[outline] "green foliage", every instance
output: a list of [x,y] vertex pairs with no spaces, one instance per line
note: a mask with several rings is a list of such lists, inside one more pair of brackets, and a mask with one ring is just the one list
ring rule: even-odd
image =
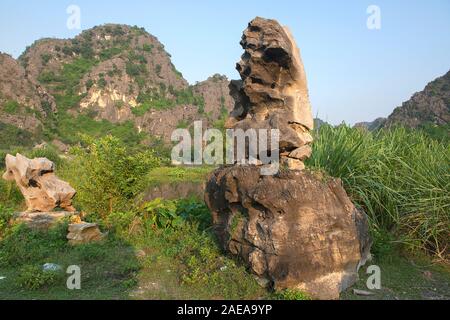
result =
[[[40,138],[39,133],[35,134],[25,130],[18,128],[15,126],[1,122],[0,123],[0,150],[7,150],[15,146],[31,147],[36,140]],[[0,161],[0,164],[4,160],[4,156]]]
[[162,70],[162,66],[158,64],[155,66],[155,71],[158,76],[160,76],[161,70]]
[[178,214],[176,205],[175,201],[165,200],[158,198],[149,202],[144,205],[144,209],[148,216],[149,221],[154,227],[163,228],[176,228],[180,226],[183,222],[182,217]]
[[[2,201],[4,199],[0,199],[2,203],[0,204],[0,239],[1,239],[4,232],[5,232],[11,218],[12,218],[13,214],[13,209],[6,207],[3,203],[6,203]],[[3,187],[1,181],[0,183],[0,191],[4,191],[2,190],[1,190]],[[4,198],[6,196],[0,194],[0,198]],[[8,199],[6,200],[9,202],[12,200]]]
[[15,225],[7,230],[5,236],[0,243],[0,267],[4,267],[11,266],[15,267],[27,264],[43,264],[47,262],[46,260],[52,253],[64,251],[67,244],[67,240],[65,236],[67,232],[67,224],[62,224],[46,232],[42,231],[35,231],[30,229],[24,225]]
[[99,55],[100,59],[103,61],[109,60],[110,59],[117,55],[118,55],[123,52],[124,49],[120,47],[112,47],[101,51]]
[[274,298],[278,300],[312,300],[310,296],[307,294],[301,291],[292,289],[284,289],[284,290],[277,292],[274,293]]
[[205,167],[159,167],[152,170],[148,173],[147,179],[147,183],[151,185],[158,185],[164,183],[171,183],[194,182],[203,182],[206,178],[209,173],[214,169],[212,167],[203,166]]
[[60,277],[61,273],[53,271],[43,271],[42,267],[34,265],[26,265],[21,267],[19,271],[19,275],[17,280],[20,287],[25,289],[34,290],[47,286],[53,285]]
[[4,103],[3,108],[4,111],[9,114],[17,114],[21,108],[21,106],[18,102],[11,100]]
[[80,115],[76,117],[66,114],[64,115],[60,115],[59,122],[56,134],[64,143],[75,144],[80,141],[82,135],[88,135],[97,138],[103,137],[107,135],[111,135],[119,139],[131,147],[138,145],[146,135],[143,133],[138,133],[132,122],[126,122],[119,124],[113,124],[106,120],[97,121],[86,115]]
[[32,151],[26,153],[25,155],[29,158],[31,159],[36,158],[46,158],[53,162],[54,162],[57,167],[62,164],[62,160],[59,154],[56,150],[56,149],[50,146],[45,146],[47,147],[37,149],[33,149]]
[[[78,191],[77,198],[78,203],[83,209],[96,216],[105,217],[109,214],[115,211],[121,211],[129,206],[132,199],[143,189],[143,181],[142,177],[152,168],[160,165],[160,159],[154,156],[153,151],[137,152],[133,152],[128,148],[118,139],[111,136],[107,136],[97,140],[90,138],[85,138],[88,148],[76,148],[73,150],[76,157],[70,164],[66,174],[74,187]],[[75,172],[81,172],[78,174],[70,175]]]
[[447,143],[439,143],[421,132],[398,128],[390,130],[383,130],[373,133],[347,127],[343,125],[335,128],[325,125],[316,133],[312,156],[308,163],[318,169],[322,169],[332,176],[341,178],[347,191],[355,202],[368,213],[374,232],[391,233],[397,240],[406,244],[411,248],[420,248],[440,256],[448,246],[450,223],[449,206],[450,202],[450,149]]
[[[16,225],[7,229],[6,234],[0,242],[0,269],[6,278],[0,282],[0,293],[2,298],[13,299],[97,299],[102,298],[117,299],[125,296],[133,283],[135,284],[134,277],[140,266],[130,245],[110,234],[106,241],[76,246],[68,245],[66,237],[67,233],[67,223],[63,223],[47,231],[34,231],[23,225]],[[67,290],[65,269],[70,265],[79,265],[82,270],[82,290]],[[56,273],[42,270],[43,264],[48,262],[55,263],[61,266],[62,270]]]
[[94,82],[92,79],[88,79],[85,84],[87,90],[90,90],[95,83]]
[[255,294],[258,294],[261,290],[251,274],[247,272],[244,266],[234,260],[223,255],[215,241],[215,237],[208,231],[204,231],[195,223],[187,223],[176,229],[167,229],[163,232],[156,232],[153,238],[158,237],[155,245],[160,247],[164,258],[171,262],[172,267],[175,267],[182,286],[186,288],[190,298],[193,294],[205,297],[221,297],[224,299],[240,299],[246,297],[256,298]]
[[195,221],[201,228],[205,228],[210,222],[210,214],[204,203],[199,203],[197,200],[193,199],[166,200],[158,198],[144,204],[143,207],[145,214],[145,219],[152,227],[165,229],[170,228],[174,229],[179,228],[187,221]]
[[99,88],[102,89],[104,89],[105,88],[107,84],[106,80],[102,77],[100,77],[97,83]]
[[46,54],[43,54],[41,55],[42,63],[45,67],[46,66],[52,57],[50,54],[44,53]]
[[136,77],[145,72],[145,65],[137,64],[130,61],[129,60],[126,64],[126,72],[129,76],[134,77]]
[[442,125],[438,126],[431,123],[425,123],[427,124],[423,124],[420,128],[422,130],[429,136],[433,139],[440,141],[444,143],[450,143],[450,124]]
[[143,46],[142,50],[146,52],[152,53],[153,47],[155,47],[151,44],[143,44]]

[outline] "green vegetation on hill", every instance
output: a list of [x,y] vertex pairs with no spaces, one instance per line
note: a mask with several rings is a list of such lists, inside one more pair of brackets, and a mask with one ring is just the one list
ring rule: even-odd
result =
[[8,150],[15,147],[20,146],[27,147],[31,147],[36,140],[36,135],[30,132],[16,127],[12,125],[0,122],[0,150]]

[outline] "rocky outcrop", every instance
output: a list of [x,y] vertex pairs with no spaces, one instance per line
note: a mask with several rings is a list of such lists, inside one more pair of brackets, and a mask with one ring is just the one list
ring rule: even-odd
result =
[[385,118],[380,117],[371,122],[360,122],[355,124],[354,127],[370,131],[375,131],[381,129],[385,124],[387,119]]
[[290,32],[286,27],[282,27],[277,21],[257,17],[249,23],[248,27],[243,34],[241,44],[245,51],[236,67],[241,76],[242,81],[232,81],[230,85],[230,92],[236,102],[235,106],[227,123],[227,127],[237,129],[278,129],[280,133],[280,145],[281,159],[292,169],[300,169],[304,167],[301,161],[307,157],[305,153],[301,153],[301,159],[296,157],[298,148],[308,145],[313,141],[310,132],[314,125],[308,92],[306,76],[301,58],[300,53]]
[[396,108],[388,118],[384,126],[385,127],[390,127],[396,124],[400,124],[406,126],[414,128],[426,123],[431,123],[437,125],[444,125],[450,123],[450,70],[445,75],[436,79],[428,84],[423,91],[414,94],[411,99],[403,103],[401,107]]
[[352,285],[356,281],[358,268],[370,257],[370,241],[366,215],[354,206],[337,178],[325,181],[305,170],[304,160],[311,156],[313,120],[309,102],[305,74],[298,50],[289,32],[275,21],[257,18],[250,22],[241,42],[245,52],[237,68],[243,81],[231,81],[230,90],[236,101],[235,107],[227,124],[234,129],[280,129],[280,158],[287,167],[273,175],[263,175],[260,166],[247,165],[237,162],[234,166],[219,168],[209,176],[205,192],[205,201],[212,213],[214,231],[225,250],[243,259],[263,283],[270,281],[275,289],[289,288],[302,290],[319,299],[337,299],[341,291]]
[[18,187],[24,196],[28,212],[49,212],[56,208],[60,208],[70,212],[76,211],[72,205],[72,200],[76,192],[69,184],[57,178],[54,172],[55,168],[54,163],[45,158],[36,158],[31,160],[18,153],[15,157],[8,154],[5,159],[6,171],[3,176],[4,180],[15,181]]
[[206,187],[205,200],[212,213],[214,229],[220,243],[225,250],[243,259],[255,274],[272,282],[275,289],[293,288],[305,291],[319,299],[337,299],[340,292],[353,284],[357,278],[357,270],[369,257],[370,242],[366,215],[353,205],[338,179],[322,180],[307,171],[285,171],[275,176],[261,176],[257,166],[234,166],[218,169],[212,174]]
[[9,55],[0,53],[0,122],[6,123],[27,131],[35,132],[42,124],[41,118],[45,117],[47,113],[56,112],[56,105],[53,97],[37,83],[27,78],[25,70],[18,62]]
[[372,131],[384,128],[389,128],[398,125],[414,128],[418,128],[425,125],[430,124],[438,126],[450,124],[450,70],[445,75],[434,80],[427,84],[423,91],[418,92],[413,95],[410,100],[405,102],[394,110],[388,118],[379,118],[371,122],[363,122],[355,124],[355,127],[362,128]]
[[79,215],[79,213],[75,212],[59,211],[57,212],[21,212],[14,215],[12,219],[12,223],[16,223],[20,224],[22,223],[26,225],[30,228],[36,230],[47,230],[52,227],[65,220]]
[[69,224],[68,231],[67,239],[69,240],[69,244],[74,245],[83,244],[93,242],[97,242],[103,240],[106,234],[101,233],[97,224],[93,223],[81,222],[79,223]]

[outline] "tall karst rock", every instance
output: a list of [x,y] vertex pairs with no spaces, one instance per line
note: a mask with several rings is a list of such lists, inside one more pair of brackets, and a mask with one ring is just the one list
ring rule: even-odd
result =
[[236,129],[278,129],[280,134],[280,144],[281,160],[291,168],[304,168],[302,161],[310,156],[312,137],[310,133],[314,126],[304,67],[300,56],[300,52],[289,30],[281,26],[274,20],[255,18],[244,32],[240,43],[245,51],[236,67],[243,80],[231,82],[230,91],[236,102],[235,106],[227,123],[228,127]]
[[245,51],[238,66],[242,81],[232,82],[230,87],[236,100],[228,125],[237,129],[280,129],[280,158],[287,161],[288,166],[270,175],[263,174],[263,165],[236,164],[219,168],[210,175],[205,189],[205,201],[212,214],[213,228],[223,249],[241,258],[261,281],[279,290],[288,288],[301,290],[316,298],[323,299],[337,299],[340,293],[356,281],[359,267],[369,258],[371,242],[368,232],[368,222],[365,213],[355,207],[346,193],[339,179],[325,179],[306,170],[301,161],[310,156],[312,139],[309,132],[314,126],[309,101],[305,74],[297,47],[289,32],[275,20],[257,18],[252,20],[245,31],[241,43]]

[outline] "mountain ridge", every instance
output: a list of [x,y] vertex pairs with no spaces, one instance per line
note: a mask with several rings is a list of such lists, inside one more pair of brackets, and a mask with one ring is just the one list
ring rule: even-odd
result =
[[[190,85],[172,63],[170,55],[159,40],[144,29],[134,26],[115,24],[106,24],[85,30],[72,39],[45,38],[36,41],[23,52],[16,61],[11,56],[7,63],[14,66],[18,78],[33,84],[50,97],[52,110],[51,115],[42,115],[41,123],[43,127],[58,128],[58,117],[66,120],[70,117],[75,118],[81,115],[96,121],[107,121],[113,124],[121,124],[132,122],[138,133],[143,132],[170,142],[170,133],[176,128],[199,119],[211,125],[220,120],[234,105],[228,94],[228,80],[225,76],[215,75],[194,85]],[[0,103],[4,104],[18,99],[4,85],[0,90],[0,94],[5,97]],[[21,116],[19,112],[8,114],[9,123],[13,125],[19,122]],[[4,105],[0,107],[1,119],[6,118]],[[5,74],[0,81],[7,83],[9,77]],[[36,101],[30,109],[40,109]],[[29,126],[21,125],[21,129],[28,130]],[[53,131],[54,137],[59,135]],[[28,91],[29,96],[34,95]]]

